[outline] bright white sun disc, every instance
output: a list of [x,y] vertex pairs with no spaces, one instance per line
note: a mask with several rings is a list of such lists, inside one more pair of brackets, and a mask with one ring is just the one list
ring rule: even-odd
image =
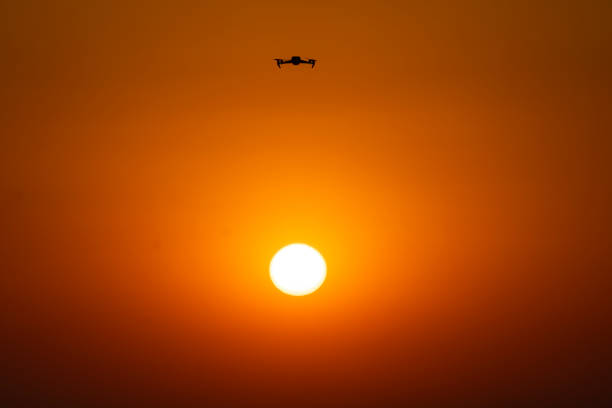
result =
[[324,281],[326,276],[326,265],[325,261],[319,252],[313,248],[305,244],[296,243],[281,248],[273,257],[270,264],[270,278],[278,289],[287,294],[295,296],[301,296],[309,294],[318,289]]

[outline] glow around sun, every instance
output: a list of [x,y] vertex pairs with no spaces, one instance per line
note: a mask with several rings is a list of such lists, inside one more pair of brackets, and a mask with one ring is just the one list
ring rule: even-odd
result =
[[295,243],[281,248],[273,257],[270,264],[270,278],[278,289],[287,294],[295,296],[301,296],[309,294],[317,290],[322,284],[326,277],[326,264],[324,259],[317,250],[305,244]]

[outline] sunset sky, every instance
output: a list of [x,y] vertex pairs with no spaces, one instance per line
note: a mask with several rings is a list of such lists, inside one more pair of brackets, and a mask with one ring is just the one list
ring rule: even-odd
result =
[[[1,372],[0,406],[176,407],[539,406],[593,406],[610,397],[609,378],[612,357],[612,1],[167,1],[27,1],[0,2],[0,220]],[[272,285],[267,268],[277,249],[294,242],[309,243],[326,258],[328,278],[318,291],[303,297],[287,296]],[[273,58],[317,58],[317,66],[276,66]]]

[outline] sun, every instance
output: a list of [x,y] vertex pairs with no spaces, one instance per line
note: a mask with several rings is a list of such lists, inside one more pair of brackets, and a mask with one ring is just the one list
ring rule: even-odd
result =
[[305,244],[299,243],[294,243],[281,248],[273,257],[270,264],[270,276],[272,281],[279,290],[287,294],[295,296],[301,296],[309,294],[317,290],[322,284],[326,277],[326,264],[324,259],[317,250]]

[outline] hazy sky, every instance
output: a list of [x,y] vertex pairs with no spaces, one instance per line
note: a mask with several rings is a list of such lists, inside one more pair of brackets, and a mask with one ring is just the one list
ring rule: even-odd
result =
[[[0,215],[0,293],[2,300],[3,406],[391,406],[520,406],[602,401],[609,393],[605,378],[612,361],[611,303],[612,107],[612,4],[608,1],[420,1],[218,1],[108,1],[103,2],[61,1],[6,1],[0,4]],[[268,278],[268,263],[277,249],[294,241],[316,246],[328,262],[328,279],[315,294],[294,299],[279,292]],[[318,58],[317,67],[284,65],[279,71],[272,58]]]

